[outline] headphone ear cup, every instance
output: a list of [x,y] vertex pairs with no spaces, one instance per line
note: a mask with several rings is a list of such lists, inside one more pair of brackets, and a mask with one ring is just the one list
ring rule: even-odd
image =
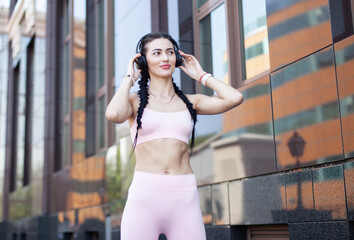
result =
[[179,52],[177,50],[176,52],[176,62],[175,67],[183,66],[182,65],[183,59]]
[[141,56],[136,59],[136,63],[137,63],[139,69],[143,70],[147,70],[148,68],[147,62],[145,56],[141,55],[143,56]]

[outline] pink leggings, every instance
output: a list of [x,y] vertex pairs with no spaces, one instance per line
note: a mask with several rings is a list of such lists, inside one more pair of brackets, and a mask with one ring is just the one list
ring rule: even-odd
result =
[[201,213],[198,192],[194,174],[174,175],[166,175],[135,171],[132,183],[129,189],[128,198],[123,213],[121,225],[121,240],[158,240],[158,236],[163,232],[169,240],[206,240],[205,230]]

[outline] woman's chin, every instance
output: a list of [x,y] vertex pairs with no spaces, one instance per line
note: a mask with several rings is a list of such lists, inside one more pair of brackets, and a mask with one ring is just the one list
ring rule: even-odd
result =
[[150,74],[151,77],[164,78],[168,78],[172,76],[173,72],[174,71],[163,71],[165,72],[151,73]]

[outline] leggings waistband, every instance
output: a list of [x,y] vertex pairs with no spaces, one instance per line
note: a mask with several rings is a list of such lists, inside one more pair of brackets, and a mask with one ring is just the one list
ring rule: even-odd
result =
[[192,190],[197,188],[196,178],[194,174],[169,175],[158,174],[154,173],[139,171],[135,171],[131,185],[132,186],[142,187],[147,188],[158,190],[179,191]]

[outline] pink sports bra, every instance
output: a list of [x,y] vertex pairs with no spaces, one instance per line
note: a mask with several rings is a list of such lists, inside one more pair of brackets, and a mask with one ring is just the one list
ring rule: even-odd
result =
[[[188,144],[190,135],[193,127],[192,122],[191,116],[188,110],[181,111],[175,112],[160,112],[152,110],[145,108],[143,114],[141,121],[142,121],[142,125],[139,131],[137,142],[137,145],[144,142],[157,139],[166,138],[172,138],[177,139],[183,141]],[[137,124],[136,119],[130,129],[131,133],[132,140],[134,141],[136,133]]]

